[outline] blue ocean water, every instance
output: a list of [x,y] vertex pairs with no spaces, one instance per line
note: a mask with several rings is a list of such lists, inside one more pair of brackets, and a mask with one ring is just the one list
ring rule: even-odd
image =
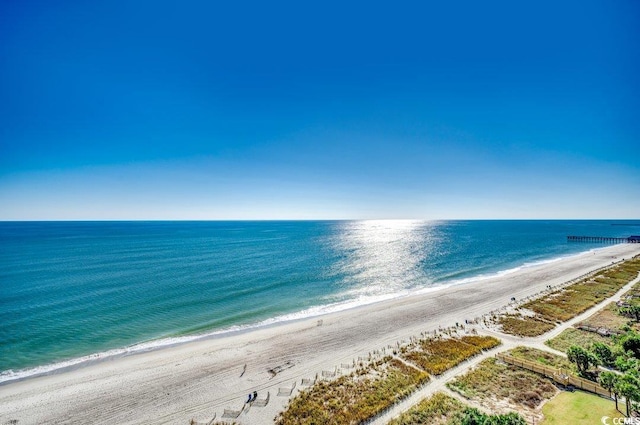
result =
[[138,350],[189,339],[199,335],[261,325],[346,308],[453,283],[462,283],[521,267],[527,267],[592,249],[599,245],[566,242],[566,235],[627,236],[640,233],[640,220],[593,221],[308,221],[286,222],[5,222],[0,224],[0,382],[96,357]]

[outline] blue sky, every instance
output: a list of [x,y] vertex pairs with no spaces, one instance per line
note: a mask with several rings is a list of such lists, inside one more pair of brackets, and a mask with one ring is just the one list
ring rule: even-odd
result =
[[1,2],[0,15],[0,219],[294,219],[345,218],[637,218],[640,207],[640,47],[640,7],[636,1],[495,2],[491,1],[352,3],[335,2],[65,1]]

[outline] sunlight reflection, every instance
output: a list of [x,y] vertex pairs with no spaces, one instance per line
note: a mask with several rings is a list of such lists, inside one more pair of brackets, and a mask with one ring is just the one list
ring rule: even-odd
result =
[[436,222],[429,222],[414,220],[372,220],[345,223],[335,242],[335,247],[344,257],[338,264],[338,273],[342,274],[346,292],[344,295],[360,297],[376,296],[406,291],[428,282],[421,265],[428,256],[434,244]]

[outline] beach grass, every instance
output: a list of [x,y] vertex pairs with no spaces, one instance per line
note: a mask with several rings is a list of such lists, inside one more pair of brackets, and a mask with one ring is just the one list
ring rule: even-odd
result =
[[387,425],[416,425],[425,424],[444,425],[450,423],[452,419],[461,414],[466,407],[463,403],[452,397],[441,392],[437,392],[430,397],[423,400],[397,418],[390,421]]
[[[617,332],[632,321],[628,318],[623,316],[618,312],[619,308],[615,303],[611,303],[604,308],[580,323],[580,325],[583,325],[596,328],[606,328]],[[637,328],[637,324],[632,324],[636,326]]]
[[381,412],[410,394],[420,385],[429,380],[429,374],[439,374],[465,360],[500,344],[499,339],[482,336],[464,336],[456,338],[437,338],[417,340],[402,348],[398,359],[390,356],[359,369],[350,375],[342,376],[332,381],[320,381],[310,388],[301,392],[292,400],[287,408],[276,420],[277,425],[326,423],[330,424],[354,424],[359,423]]
[[541,335],[553,329],[556,325],[536,318],[535,317],[512,315],[498,317],[497,324],[501,326],[502,332],[517,336],[528,337],[532,337]]
[[287,409],[276,418],[276,425],[300,424],[357,424],[379,413],[410,394],[420,385],[430,379],[428,374],[415,368],[406,365],[400,361],[389,356],[384,359],[350,374],[331,381],[320,381],[310,388],[299,393],[296,397],[292,399]]
[[[640,256],[638,256],[584,278],[566,287],[530,301],[519,307],[532,314],[518,314],[504,315],[497,318],[496,323],[501,326],[503,332],[514,335],[528,337],[541,335],[554,328],[556,324],[564,322],[574,317],[615,294],[621,288],[636,277],[640,269]],[[614,326],[618,326],[627,320],[621,320],[606,313],[602,313],[607,315],[607,322]]]
[[[542,412],[545,418],[541,425],[563,425],[567,424],[578,425],[590,425],[602,423],[602,418],[606,416],[610,418],[623,418],[623,414],[616,410],[614,401],[610,400],[588,393],[580,391],[562,392],[548,402],[542,407]],[[608,423],[612,423],[612,419],[609,419]]]
[[483,351],[494,347],[500,344],[499,340],[495,338],[486,336],[465,336],[458,338],[446,338],[424,339],[420,340],[402,352],[401,357],[408,362],[416,365],[431,374],[438,375],[467,359],[476,355]]
[[534,409],[545,400],[549,399],[555,395],[558,391],[551,380],[533,372],[501,362],[494,358],[488,358],[479,363],[476,367],[465,374],[457,377],[446,385],[451,389],[457,392],[466,398],[476,401],[491,410],[496,401],[506,401],[510,407],[520,409],[524,407]]
[[508,351],[511,356],[522,359],[537,362],[543,365],[565,370],[573,371],[575,367],[573,363],[569,361],[566,357],[555,354],[532,347],[520,346]]
[[533,311],[542,319],[552,322],[563,322],[572,318],[605,299],[613,295],[626,284],[635,278],[640,270],[640,258],[636,257],[622,263],[599,272],[594,276],[583,279],[576,283],[565,288],[524,304],[523,308]]
[[585,311],[613,294],[626,283],[615,280],[602,281],[594,280],[577,283],[566,288],[543,297],[526,303],[521,307],[535,312],[538,317],[549,322],[564,322]]
[[561,333],[556,337],[545,342],[548,346],[559,351],[566,352],[573,345],[588,348],[597,342],[606,344],[612,347],[614,345],[613,341],[610,337],[606,337],[596,333],[574,328],[568,328]]

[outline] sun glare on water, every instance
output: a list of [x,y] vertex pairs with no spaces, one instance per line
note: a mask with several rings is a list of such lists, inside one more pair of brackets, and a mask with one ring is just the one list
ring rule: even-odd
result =
[[335,241],[335,248],[342,253],[344,259],[339,262],[339,271],[344,277],[345,289],[348,295],[359,297],[376,296],[401,292],[426,282],[420,265],[428,255],[433,245],[435,223],[415,220],[371,220],[346,223]]

